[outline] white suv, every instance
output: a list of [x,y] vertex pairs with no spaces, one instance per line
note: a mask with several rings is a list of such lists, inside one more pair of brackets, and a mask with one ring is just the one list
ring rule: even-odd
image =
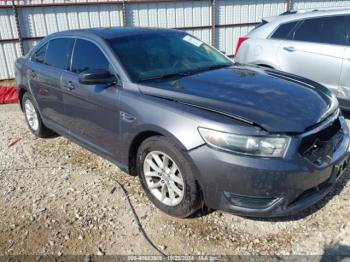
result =
[[263,19],[262,23],[258,26],[245,37],[239,39],[236,51],[235,61],[239,63],[252,64],[269,67],[302,76],[311,79],[324,85],[332,90],[338,98],[342,107],[346,109],[350,109],[350,41],[349,37],[350,17],[350,9],[323,9],[321,10],[305,10],[294,12],[289,12],[279,16]]

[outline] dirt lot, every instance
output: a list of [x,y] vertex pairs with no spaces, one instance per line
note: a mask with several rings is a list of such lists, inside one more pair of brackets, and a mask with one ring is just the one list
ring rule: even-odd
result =
[[[299,216],[276,220],[248,219],[217,211],[208,213],[198,213],[198,217],[184,220],[172,218],[158,211],[145,196],[136,177],[131,177],[119,171],[117,167],[61,137],[46,140],[34,138],[27,128],[22,114],[17,105],[2,105],[0,109],[1,142],[0,149],[0,255],[29,254],[94,254],[98,255],[119,254],[151,254],[158,255],[160,251],[166,254],[175,254],[246,255],[250,254],[269,255],[305,254],[312,255],[334,254],[350,256],[350,190],[349,173],[327,199]],[[8,145],[17,138],[22,139],[12,146]],[[128,198],[135,210],[136,217],[129,205]],[[127,196],[118,182],[127,190]],[[140,231],[138,220],[142,227]]]

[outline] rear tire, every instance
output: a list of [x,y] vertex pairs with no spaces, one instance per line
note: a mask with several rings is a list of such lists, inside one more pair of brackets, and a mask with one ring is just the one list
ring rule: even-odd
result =
[[36,137],[45,138],[55,136],[55,133],[44,125],[41,117],[32,97],[31,96],[27,91],[23,96],[22,101],[21,100],[23,110],[27,124],[30,130]]
[[140,146],[137,153],[137,169],[140,181],[148,197],[154,205],[167,214],[172,216],[184,218],[189,216],[199,209],[202,203],[202,198],[200,193],[200,189],[193,175],[193,172],[184,154],[179,148],[164,137],[160,136],[155,136],[145,140]]

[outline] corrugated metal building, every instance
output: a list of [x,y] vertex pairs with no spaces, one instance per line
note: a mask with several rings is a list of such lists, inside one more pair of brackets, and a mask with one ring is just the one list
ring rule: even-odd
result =
[[264,17],[277,15],[290,9],[323,7],[350,6],[350,1],[294,0],[185,0],[176,1],[172,0],[99,0],[21,0],[3,2],[0,6],[0,79],[9,79],[14,77],[14,62],[16,58],[29,51],[42,37],[57,31],[94,27],[125,26],[138,26],[176,28],[186,31],[232,56],[235,48],[237,39],[251,30]]

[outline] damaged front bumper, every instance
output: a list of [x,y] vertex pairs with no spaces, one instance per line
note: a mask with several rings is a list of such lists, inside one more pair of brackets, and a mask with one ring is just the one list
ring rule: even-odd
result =
[[[213,149],[205,145],[189,152],[194,164],[198,171],[198,177],[203,193],[205,202],[210,208],[222,210],[245,216],[266,217],[284,216],[296,213],[314,204],[326,196],[344,173],[348,166],[349,132],[343,117],[339,117],[332,125],[323,128],[318,127],[304,134],[293,137],[288,153],[284,159],[260,158],[237,155]],[[307,148],[310,143],[313,149]]]

